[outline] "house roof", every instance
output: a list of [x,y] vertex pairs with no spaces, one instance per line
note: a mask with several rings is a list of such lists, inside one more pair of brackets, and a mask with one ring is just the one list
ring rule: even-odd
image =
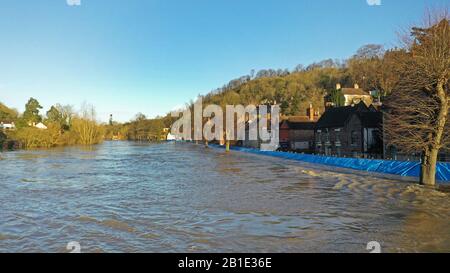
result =
[[293,130],[314,130],[316,125],[316,122],[295,122],[293,123],[289,122],[289,128]]
[[307,122],[312,123],[310,122],[315,122],[319,119],[317,118],[319,117],[315,116],[313,121],[310,120],[310,117],[306,116],[289,116],[287,120],[291,123],[296,123]]
[[370,96],[370,94],[362,89],[350,88],[342,88],[342,94],[345,95],[357,95],[366,96]]
[[382,123],[383,121],[383,117],[381,112],[364,112],[362,113],[358,113],[358,114],[363,126],[367,128],[375,128],[379,127]]
[[48,127],[44,124],[41,122],[40,122],[36,124],[35,125],[34,127],[41,129],[47,129]]
[[337,128],[344,127],[346,122],[351,116],[352,114],[360,112],[369,112],[369,108],[365,104],[364,102],[360,102],[360,103],[354,106],[337,107],[328,109],[322,116],[317,123],[316,128],[320,129],[321,128]]
[[314,130],[318,117],[317,117],[312,121],[310,120],[308,116],[293,116],[289,117],[280,124],[281,126],[284,122],[288,124],[289,129],[298,130]]

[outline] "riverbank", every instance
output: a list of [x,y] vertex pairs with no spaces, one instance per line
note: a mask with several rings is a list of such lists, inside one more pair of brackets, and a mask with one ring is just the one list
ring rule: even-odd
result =
[[47,124],[46,129],[42,129],[33,127],[23,127],[2,132],[2,138],[0,138],[0,150],[4,151],[22,149],[35,149],[59,147],[79,145],[93,145],[101,143],[104,139],[104,127],[99,125],[92,121],[79,119],[73,121],[72,127],[69,129],[63,129],[59,124],[51,123]]
[[0,141],[0,152],[3,151],[9,151],[21,149],[22,147],[21,143],[17,141],[11,140],[5,139],[7,140]]
[[[329,166],[334,167],[350,169],[372,173],[376,173],[395,176],[413,178],[415,179],[419,177],[420,173],[420,162],[404,161],[374,160],[369,159],[347,158],[341,158],[321,156],[276,151],[263,151],[256,149],[239,147],[233,146],[230,150],[280,158],[304,162]],[[445,184],[450,185],[450,163],[439,162],[437,168],[437,179],[440,184]],[[216,144],[208,144],[212,147],[221,149],[225,149],[225,146],[221,146]]]

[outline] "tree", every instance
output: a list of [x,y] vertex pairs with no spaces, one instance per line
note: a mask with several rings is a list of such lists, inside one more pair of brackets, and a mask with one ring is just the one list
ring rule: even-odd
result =
[[342,92],[341,90],[332,90],[330,94],[331,100],[337,108],[338,107],[345,106],[345,97]]
[[414,153],[420,152],[422,156],[421,167],[420,183],[426,185],[435,185],[436,167],[439,152],[444,149],[449,149],[450,139],[450,127],[448,117],[450,94],[449,80],[450,74],[450,27],[449,18],[446,13],[437,20],[431,20],[422,28],[413,28],[409,39],[404,48],[407,53],[398,62],[398,72],[401,76],[387,103],[387,107],[385,127],[389,143],[396,146],[402,151]]
[[381,63],[383,58],[384,52],[383,46],[379,45],[367,45],[360,48],[357,52],[347,63],[349,71],[354,83],[358,83],[363,89],[367,90],[371,90],[378,89],[378,75],[381,68]]
[[99,143],[102,141],[104,134],[103,127],[99,126],[96,120],[96,115],[95,108],[91,105],[84,104],[80,113],[80,114],[73,119],[72,124],[73,133],[74,132],[78,138],[78,143],[84,145],[91,145]]
[[23,114],[23,120],[27,123],[37,123],[42,121],[42,117],[39,114],[39,110],[43,108],[42,107],[36,99],[32,98],[31,97],[25,106],[25,110]]
[[6,133],[5,135],[1,130],[0,132],[0,149],[2,149],[3,142],[7,139]]
[[66,123],[62,126],[64,130],[68,130],[71,128],[72,124],[72,120],[75,115],[74,107],[71,105],[64,105],[64,106],[57,104],[57,109],[61,112],[63,121]]
[[355,58],[362,59],[367,59],[382,58],[384,54],[384,48],[382,45],[374,44],[369,44],[364,46],[363,46],[357,50],[357,52],[354,56]]
[[399,75],[396,71],[396,66],[399,60],[401,60],[408,53],[403,49],[393,49],[388,51],[387,51],[381,60],[376,77],[376,88],[378,91],[380,98],[388,96],[392,91],[399,80]]
[[67,105],[63,106],[59,104],[55,104],[57,105],[52,106],[49,111],[48,110],[46,114],[47,118],[47,122],[54,123],[58,123],[63,130],[68,131],[71,126],[73,116],[74,118],[75,112],[72,106],[71,105]]
[[305,69],[303,64],[299,64],[294,68],[293,72],[295,72],[295,73],[304,71]]
[[46,115],[47,117],[47,121],[49,122],[61,124],[62,122],[62,115],[60,111],[54,106],[53,106],[47,111]]
[[135,116],[135,119],[133,120],[138,121],[143,121],[147,119],[147,117],[143,114],[139,112],[139,114],[138,112]]

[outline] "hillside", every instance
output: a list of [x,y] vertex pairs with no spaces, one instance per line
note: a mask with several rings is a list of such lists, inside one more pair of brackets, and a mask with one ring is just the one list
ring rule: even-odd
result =
[[397,49],[386,51],[379,45],[367,45],[362,47],[350,58],[344,61],[338,61],[330,59],[309,65],[305,68],[300,64],[293,70],[262,70],[256,73],[252,73],[233,80],[223,87],[212,91],[203,97],[204,104],[215,104],[223,106],[240,104],[244,105],[253,104],[277,103],[281,108],[281,113],[286,116],[293,115],[303,115],[311,103],[316,110],[324,111],[324,96],[335,90],[338,82],[344,87],[351,87],[357,82],[362,89],[368,91],[377,90],[382,98],[390,93],[398,79],[396,74],[392,72],[398,60],[402,57],[403,52]]
[[204,97],[204,104],[231,105],[241,104],[244,105],[254,104],[255,105],[267,103],[276,104],[280,105],[282,115],[303,115],[310,104],[316,109],[323,111],[324,106],[323,97],[339,82],[346,84],[349,79],[345,68],[316,68],[309,70],[287,73],[285,75],[267,76],[259,78],[243,77],[241,81],[232,81],[228,86],[210,93]]
[[17,111],[8,107],[2,103],[0,101],[0,121],[4,121],[15,120],[17,119],[18,115]]

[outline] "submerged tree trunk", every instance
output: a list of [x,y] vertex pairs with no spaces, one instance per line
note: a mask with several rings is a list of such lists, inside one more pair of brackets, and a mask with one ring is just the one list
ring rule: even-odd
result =
[[422,158],[421,169],[420,182],[422,185],[433,186],[436,184],[436,168],[437,164],[438,150],[434,149],[434,150],[427,152],[425,152]]
[[427,148],[423,155],[422,159],[420,181],[422,185],[434,186],[436,183],[436,173],[438,158],[439,151],[442,145],[448,117],[448,112],[449,102],[444,89],[444,82],[440,81],[437,86],[437,94],[439,98],[440,104],[440,109],[437,118],[437,122],[436,127],[435,134],[432,135],[431,147]]

